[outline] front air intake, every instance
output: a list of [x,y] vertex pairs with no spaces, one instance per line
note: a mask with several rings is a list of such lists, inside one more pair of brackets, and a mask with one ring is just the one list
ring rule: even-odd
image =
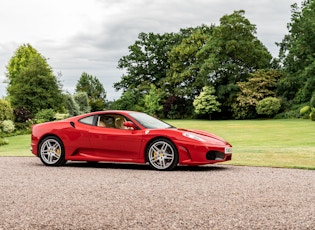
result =
[[215,151],[209,151],[208,153],[207,151],[206,158],[208,160],[223,160],[224,158],[224,154],[223,152]]

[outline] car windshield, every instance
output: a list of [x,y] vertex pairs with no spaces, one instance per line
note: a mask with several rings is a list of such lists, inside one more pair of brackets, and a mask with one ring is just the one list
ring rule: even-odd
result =
[[150,129],[161,129],[170,128],[174,128],[174,127],[164,122],[149,115],[144,113],[134,112],[132,112],[128,114],[144,127]]

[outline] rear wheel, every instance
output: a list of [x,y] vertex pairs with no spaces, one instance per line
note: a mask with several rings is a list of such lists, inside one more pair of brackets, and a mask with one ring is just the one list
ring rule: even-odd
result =
[[151,168],[158,170],[171,170],[175,168],[177,166],[178,162],[178,152],[175,145],[170,141],[168,139],[160,138],[155,140],[148,146],[146,154],[147,159]]
[[58,138],[54,136],[48,136],[42,140],[39,146],[39,156],[41,160],[45,165],[50,166],[60,166],[66,164],[64,147],[62,141]]

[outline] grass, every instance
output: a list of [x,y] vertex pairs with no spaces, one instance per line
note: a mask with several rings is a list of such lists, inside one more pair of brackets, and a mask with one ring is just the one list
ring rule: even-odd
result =
[[[244,120],[236,121],[232,120],[224,121],[187,120],[168,120],[167,122],[177,127],[192,129],[202,129],[213,133],[229,141],[233,146],[233,155],[232,160],[227,164],[255,166],[267,166],[292,168],[315,169],[315,123],[308,120],[294,119],[292,120]],[[6,138],[9,140],[9,145],[0,146],[0,156],[33,156],[30,152],[30,135],[23,135]]]
[[30,156],[34,155],[30,152],[30,148],[31,138],[29,134],[27,135],[21,135],[9,137],[5,138],[9,141],[9,144],[7,145],[0,146],[0,156]]
[[308,120],[294,119],[292,120],[251,120],[229,121],[206,121],[184,120],[170,120],[167,122],[177,127],[206,130],[220,136],[230,142],[233,146],[233,152],[232,161],[227,163],[237,165],[264,166],[311,169],[315,169],[315,123]]

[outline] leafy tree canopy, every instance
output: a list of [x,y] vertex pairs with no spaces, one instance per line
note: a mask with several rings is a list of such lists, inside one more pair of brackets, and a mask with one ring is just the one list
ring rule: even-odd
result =
[[244,17],[245,12],[241,10],[242,11],[236,11],[232,14],[223,16],[220,20],[220,26],[215,27],[211,36],[198,54],[198,57],[202,57],[204,60],[200,72],[207,80],[209,82],[213,83],[217,90],[217,95],[219,100],[225,108],[230,108],[238,89],[237,82],[247,81],[250,73],[256,71],[254,70],[269,68],[272,57],[264,45],[256,38],[256,29],[255,25],[251,24],[249,20]]
[[237,94],[235,102],[232,105],[233,114],[234,118],[238,119],[242,119],[255,118],[257,114],[256,113],[256,106],[259,101],[267,97],[275,97],[276,95],[277,84],[282,75],[281,71],[273,70],[267,70],[269,71],[262,70],[258,70],[251,74],[249,79],[245,82],[238,82],[237,84],[240,90]]
[[315,82],[314,78],[315,74],[315,20],[315,0],[305,0],[300,8],[295,4],[291,5],[292,12],[291,17],[291,21],[288,25],[289,34],[285,36],[281,43],[279,44],[280,48],[280,52],[279,56],[284,70],[287,74],[281,81],[282,95],[288,100],[293,100],[297,103],[301,103],[309,101],[314,91],[315,93]]
[[96,76],[94,77],[84,72],[81,76],[76,86],[76,92],[83,92],[87,93],[89,100],[89,104],[91,108],[91,111],[97,111],[102,110],[105,108],[106,102],[106,92],[103,86]]
[[44,57],[37,52],[34,48],[29,45],[23,45],[16,51],[16,55],[12,57],[7,68],[8,71],[7,76],[9,79],[9,83],[7,88],[9,99],[13,108],[16,109],[22,109],[29,111],[34,115],[39,111],[43,109],[53,109],[56,111],[62,110],[63,100],[61,92],[61,87],[60,83],[54,75],[51,68]]

